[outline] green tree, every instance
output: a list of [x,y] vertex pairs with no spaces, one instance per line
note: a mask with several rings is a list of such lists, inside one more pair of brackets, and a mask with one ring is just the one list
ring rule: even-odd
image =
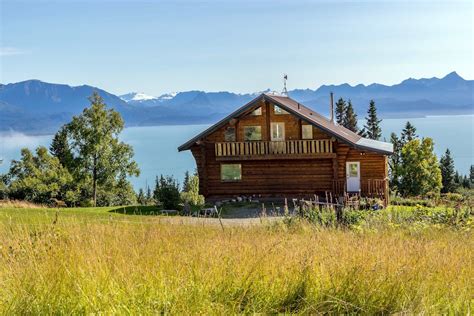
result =
[[418,138],[418,135],[416,135],[416,129],[414,125],[412,125],[408,120],[401,134],[401,140],[403,144],[405,144],[416,138]]
[[137,196],[137,202],[141,205],[146,205],[146,198],[144,192],[145,191],[141,188],[140,188],[138,193]]
[[400,178],[401,156],[401,150],[403,146],[401,141],[395,133],[391,133],[391,142],[393,145],[393,154],[389,156],[388,162],[389,166],[390,187],[399,191]]
[[47,204],[52,203],[53,199],[66,201],[72,185],[73,179],[67,169],[63,167],[57,158],[49,154],[45,147],[40,146],[36,150],[36,155],[32,153],[29,149],[23,148],[21,151],[21,156],[20,160],[13,160],[11,164],[8,176],[9,188],[9,196],[12,198]]
[[454,161],[452,157],[449,149],[447,149],[444,155],[441,157],[440,162],[440,167],[442,178],[442,190],[440,190],[444,193],[450,192],[454,192],[456,188],[455,178],[455,174]]
[[186,171],[184,176],[183,187],[183,192],[188,192],[190,190],[189,185],[190,176],[189,171]]
[[69,144],[68,137],[68,132],[66,126],[62,126],[59,131],[55,134],[49,149],[50,153],[54,156],[59,159],[60,163],[69,170],[73,170],[73,164],[74,158]]
[[197,175],[194,175],[189,177],[188,186],[188,191],[185,191],[181,192],[181,198],[183,202],[187,202],[191,205],[200,206],[204,205],[205,200],[203,196],[199,194],[199,179]]
[[179,185],[173,177],[169,176],[165,177],[162,174],[160,177],[156,177],[156,183],[154,191],[154,197],[156,201],[162,205],[164,209],[179,209],[180,199]]
[[149,185],[147,185],[146,196],[146,203],[147,205],[151,205],[155,204],[154,201],[151,189]]
[[470,171],[469,178],[471,185],[474,184],[474,165],[471,165],[470,167]]
[[431,138],[425,138],[420,141],[419,139],[415,139],[404,145],[401,151],[401,157],[402,163],[400,169],[400,192],[406,196],[411,196],[424,195],[429,192],[439,193],[442,186],[441,170],[440,170],[437,158],[433,151],[433,142]]
[[342,98],[338,98],[340,99],[336,102],[335,113],[336,122],[340,125],[343,125],[345,120],[346,104],[346,103]]
[[124,123],[119,113],[111,109],[107,109],[103,100],[96,91],[90,98],[91,106],[83,111],[81,115],[73,117],[72,121],[67,126],[68,136],[70,139],[71,149],[75,159],[75,174],[79,176],[81,181],[92,187],[91,196],[94,206],[97,205],[97,194],[100,189],[102,192],[102,197],[107,199],[107,192],[111,192],[116,190],[111,190],[112,186],[125,189],[127,196],[130,196],[130,187],[126,178],[129,176],[139,176],[139,170],[135,161],[133,161],[133,150],[131,146],[120,141],[118,136],[124,127]]
[[364,137],[371,138],[369,139],[379,140],[382,134],[380,124],[382,120],[379,120],[377,116],[377,112],[374,100],[371,100],[370,103],[367,114],[366,121],[366,125],[364,125],[364,129],[365,133]]
[[343,125],[343,126],[352,131],[356,133],[358,132],[357,119],[357,117],[350,99],[347,104]]

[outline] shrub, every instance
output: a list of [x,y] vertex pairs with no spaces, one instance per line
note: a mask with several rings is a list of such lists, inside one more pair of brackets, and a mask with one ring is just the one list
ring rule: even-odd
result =
[[184,202],[194,206],[200,206],[204,205],[205,201],[204,196],[200,195],[199,192],[199,180],[198,176],[194,175],[192,176],[188,176],[187,183],[185,187],[185,191],[181,192],[181,200]]
[[165,177],[162,175],[156,178],[156,186],[154,192],[154,197],[156,201],[161,204],[164,209],[178,209],[181,201],[180,198],[179,185],[177,181],[173,177],[169,176]]

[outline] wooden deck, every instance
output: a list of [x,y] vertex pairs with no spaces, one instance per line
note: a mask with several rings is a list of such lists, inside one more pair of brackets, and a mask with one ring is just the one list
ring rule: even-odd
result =
[[243,160],[248,159],[282,159],[289,158],[293,159],[298,158],[302,158],[306,159],[314,157],[315,158],[331,158],[335,157],[333,150],[333,143],[331,139],[325,139],[321,140],[299,140],[277,141],[259,141],[237,142],[215,142],[215,155],[218,160],[226,160],[236,158]]
[[[361,180],[361,188],[359,192],[350,192],[353,193],[357,193],[364,197],[383,198],[385,194],[388,185],[388,181],[385,179],[368,179],[366,180]],[[346,195],[347,191],[346,179],[342,179],[340,180],[333,180],[333,192],[337,195]]]

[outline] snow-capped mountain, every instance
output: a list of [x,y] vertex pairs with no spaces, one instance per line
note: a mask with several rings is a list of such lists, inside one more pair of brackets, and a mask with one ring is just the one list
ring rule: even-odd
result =
[[156,97],[140,92],[132,92],[119,96],[119,97],[126,102],[136,101],[140,102],[141,101],[157,99]]
[[151,106],[155,106],[165,102],[174,98],[177,94],[176,92],[168,93],[161,95],[158,97],[153,96],[140,92],[132,92],[120,96],[121,99],[128,103],[132,105]]

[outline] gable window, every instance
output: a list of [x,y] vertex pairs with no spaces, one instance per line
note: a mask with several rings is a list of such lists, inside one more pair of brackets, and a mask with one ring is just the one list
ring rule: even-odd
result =
[[227,127],[225,131],[225,141],[228,142],[232,142],[236,141],[236,138],[235,127]]
[[274,114],[278,115],[287,114],[288,114],[288,112],[281,108],[275,105],[274,106]]
[[302,139],[313,139],[313,126],[311,125],[302,125]]
[[221,180],[224,181],[240,181],[242,176],[241,173],[241,164],[221,164]]
[[257,116],[262,115],[262,110],[260,106],[259,108],[258,108],[253,111],[252,111],[251,115]]
[[277,123],[271,123],[271,140],[274,141],[284,141],[285,139],[285,127],[284,123],[279,122]]
[[254,141],[261,140],[262,138],[261,130],[261,126],[245,126],[244,129],[244,140],[247,141]]

